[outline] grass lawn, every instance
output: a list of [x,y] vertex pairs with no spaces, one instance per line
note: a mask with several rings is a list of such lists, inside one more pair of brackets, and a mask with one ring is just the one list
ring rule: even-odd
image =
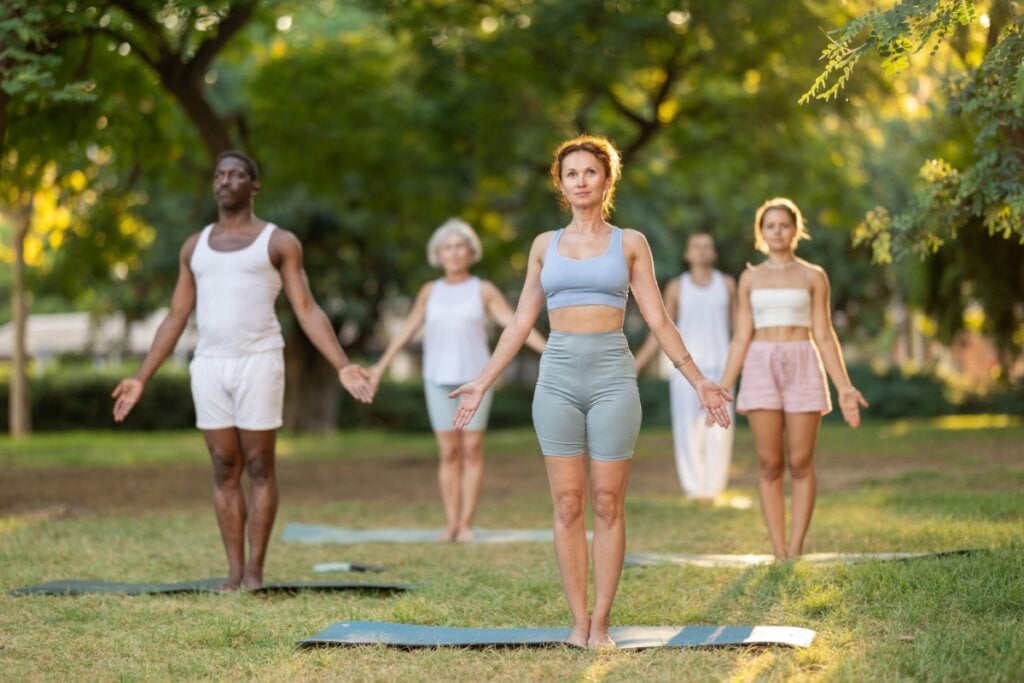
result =
[[[958,420],[939,422],[868,423],[858,430],[825,425],[818,448],[819,498],[806,552],[978,551],[938,558],[847,565],[794,563],[740,569],[667,566],[624,570],[612,623],[659,625],[795,625],[818,631],[808,649],[773,647],[597,653],[559,648],[401,651],[379,647],[296,649],[294,642],[343,619],[460,626],[568,626],[568,616],[549,544],[481,545],[425,544],[304,545],[282,543],[279,532],[291,521],[368,528],[385,526],[438,527],[442,522],[432,473],[435,453],[431,436],[370,432],[281,438],[282,503],[267,565],[267,580],[316,579],[311,564],[329,561],[367,562],[389,567],[382,575],[334,575],[341,579],[413,582],[418,588],[403,595],[303,594],[294,597],[246,595],[11,597],[13,587],[62,578],[169,582],[224,574],[225,564],[207,488],[194,499],[159,495],[163,481],[208,482],[206,457],[197,433],[43,434],[21,443],[0,438],[0,680],[425,680],[576,681],[808,679],[814,680],[1017,681],[1024,673],[1024,427],[1014,420]],[[628,550],[700,553],[766,553],[770,551],[756,502],[756,466],[747,429],[738,430],[729,498],[753,498],[751,509],[687,503],[677,491],[667,429],[642,433],[627,502]],[[549,527],[550,503],[532,431],[512,430],[489,434],[487,474],[477,523],[483,527]],[[71,480],[98,490],[78,502],[60,497],[85,495]],[[24,487],[30,487],[39,513],[24,504]]]

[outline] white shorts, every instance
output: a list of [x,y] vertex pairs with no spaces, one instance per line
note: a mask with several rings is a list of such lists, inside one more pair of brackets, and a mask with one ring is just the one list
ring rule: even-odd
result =
[[283,404],[285,380],[283,350],[275,350],[235,357],[194,357],[190,364],[191,389],[196,412],[196,426],[202,430],[234,428],[255,431],[278,429],[283,423]]

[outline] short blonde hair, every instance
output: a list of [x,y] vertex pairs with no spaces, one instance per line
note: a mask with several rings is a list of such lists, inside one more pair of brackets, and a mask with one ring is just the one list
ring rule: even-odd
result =
[[471,265],[479,262],[482,257],[482,245],[476,233],[468,223],[458,218],[450,218],[433,232],[427,244],[427,262],[433,267],[441,267],[438,253],[441,243],[450,235],[455,234],[466,240],[472,254]]
[[769,248],[762,235],[762,227],[764,215],[770,210],[776,209],[786,210],[790,215],[796,228],[796,233],[790,246],[795,249],[800,239],[811,239],[810,235],[806,228],[804,218],[798,206],[790,199],[783,197],[775,197],[764,202],[757,210],[754,223],[755,248],[765,254],[769,253]]
[[602,217],[607,219],[613,208],[616,187],[622,175],[622,166],[621,155],[611,140],[603,136],[582,134],[560,144],[554,152],[554,159],[549,170],[549,175],[558,194],[559,205],[568,212],[570,207],[562,191],[561,171],[564,159],[570,154],[580,151],[588,152],[595,156],[603,167],[607,177],[611,182],[602,202]]

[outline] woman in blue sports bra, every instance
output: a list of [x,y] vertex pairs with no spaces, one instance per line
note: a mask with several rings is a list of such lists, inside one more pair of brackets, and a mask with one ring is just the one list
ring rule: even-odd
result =
[[[551,330],[541,361],[533,407],[534,424],[545,461],[553,503],[555,548],[561,579],[573,622],[567,644],[597,648],[612,646],[608,633],[610,612],[621,572],[625,546],[624,500],[633,449],[640,426],[641,414],[634,363],[622,330],[627,295],[631,288],[648,327],[679,370],[697,392],[708,415],[724,427],[731,421],[725,404],[733,399],[728,392],[704,377],[694,363],[665,307],[655,278],[651,251],[643,234],[607,223],[621,169],[619,153],[611,142],[602,137],[582,135],[557,147],[550,174],[562,207],[570,211],[573,219],[565,228],[540,234],[531,246],[526,277],[513,322],[505,330],[481,375],[451,393],[462,398],[453,424],[459,429],[469,423],[489,388],[521,348],[546,302]],[[594,518],[593,548],[595,601],[592,615],[587,610],[588,553],[584,519],[588,480],[584,454],[590,452],[589,490]]]
[[[736,411],[748,417],[759,462],[759,489],[762,511],[776,558],[781,560],[801,555],[817,495],[813,452],[821,417],[832,409],[825,376],[826,370],[837,389],[843,417],[852,428],[860,424],[860,409],[868,404],[850,380],[831,320],[828,279],[823,269],[794,256],[799,239],[808,237],[800,210],[791,200],[781,197],[766,201],[757,211],[754,224],[755,246],[768,256],[765,261],[742,272],[738,285],[738,307],[733,336],[721,382],[725,386],[732,386],[743,369]],[[784,476],[787,460],[792,481],[790,542],[785,541]]]

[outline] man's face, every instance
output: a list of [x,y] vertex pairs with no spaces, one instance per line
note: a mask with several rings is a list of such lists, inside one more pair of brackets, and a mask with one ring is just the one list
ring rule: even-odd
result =
[[252,179],[245,164],[240,159],[233,157],[225,157],[218,162],[213,177],[213,189],[218,206],[222,209],[230,211],[240,209],[248,205],[259,190],[259,182]]
[[712,237],[705,234],[698,234],[690,237],[688,241],[684,258],[691,267],[704,267],[714,265],[717,255]]

